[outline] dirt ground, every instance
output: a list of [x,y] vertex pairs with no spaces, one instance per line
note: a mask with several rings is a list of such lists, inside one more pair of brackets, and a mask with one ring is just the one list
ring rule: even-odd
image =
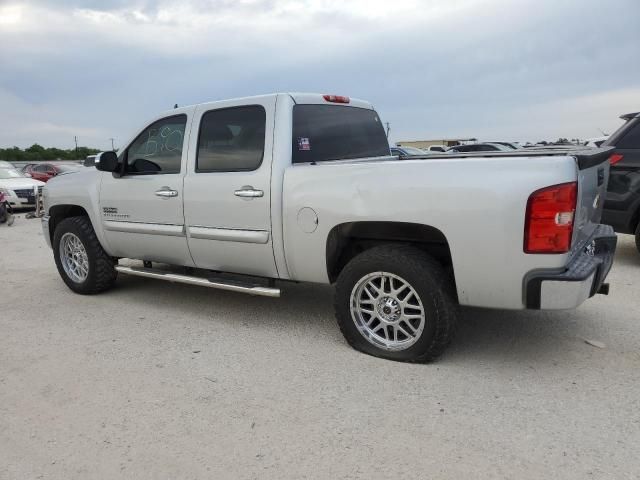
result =
[[[640,475],[640,258],[631,237],[620,236],[616,262],[610,275],[611,295],[594,297],[574,312],[516,312],[464,309],[458,337],[449,351],[434,365],[410,365],[375,359],[352,350],[343,340],[332,315],[332,288],[310,285],[285,285],[282,299],[270,299],[122,276],[113,291],[93,297],[75,295],[61,282],[37,221],[19,217],[13,227],[0,226],[0,479],[296,479],[503,478],[514,479],[574,478],[639,479]],[[584,341],[602,342],[599,348]]]

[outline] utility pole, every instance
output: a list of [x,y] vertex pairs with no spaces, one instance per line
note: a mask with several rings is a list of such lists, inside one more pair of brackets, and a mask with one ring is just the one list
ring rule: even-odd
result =
[[78,159],[78,151],[77,136],[74,136],[75,148],[76,159]]
[[388,122],[385,123],[386,127],[386,134],[387,138],[389,137],[390,129],[390,123]]
[[114,138],[109,138],[109,139],[111,142],[112,150],[115,151],[114,142]]

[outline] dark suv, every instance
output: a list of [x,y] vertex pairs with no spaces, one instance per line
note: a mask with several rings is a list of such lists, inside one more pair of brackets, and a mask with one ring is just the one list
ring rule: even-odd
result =
[[619,117],[626,122],[603,143],[602,147],[616,147],[610,159],[611,167],[606,200],[604,206],[602,222],[613,226],[616,232],[635,235],[637,248],[640,252],[640,116],[640,112],[623,115]]

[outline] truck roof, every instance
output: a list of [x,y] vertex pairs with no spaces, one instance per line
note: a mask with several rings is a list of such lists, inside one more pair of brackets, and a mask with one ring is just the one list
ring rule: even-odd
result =
[[[209,104],[218,102],[233,103],[233,102],[244,103],[253,99],[257,100],[282,95],[287,95],[291,97],[296,104],[318,104],[347,106],[362,108],[373,109],[372,104],[366,101],[360,99],[332,94],[309,93],[299,92],[282,92],[276,93],[227,99],[222,99],[206,101],[195,104],[181,106],[177,108],[163,112],[163,116],[170,112],[182,113],[183,109],[200,105]],[[347,103],[330,101],[326,101],[325,97],[339,97],[347,100]]]

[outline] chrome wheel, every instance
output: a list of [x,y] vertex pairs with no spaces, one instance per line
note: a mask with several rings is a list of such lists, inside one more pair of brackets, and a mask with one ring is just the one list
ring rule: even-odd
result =
[[84,282],[87,278],[89,270],[89,265],[88,256],[84,246],[79,238],[74,233],[65,233],[60,240],[59,249],[61,264],[66,274],[73,282],[80,283]]
[[406,281],[397,275],[385,272],[374,272],[365,276],[358,281],[352,290],[350,302],[351,316],[362,336],[375,346],[387,350],[398,351],[411,347],[420,337],[424,329],[426,320],[425,313],[421,300],[414,288]]

